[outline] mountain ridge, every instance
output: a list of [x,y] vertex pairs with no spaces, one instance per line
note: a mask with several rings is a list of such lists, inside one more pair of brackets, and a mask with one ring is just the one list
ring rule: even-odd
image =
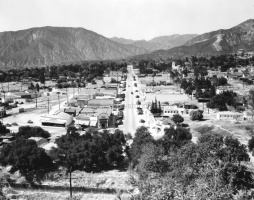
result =
[[113,41],[97,33],[80,27],[76,28],[68,27],[58,27],[46,26],[44,27],[37,27],[16,31],[6,31],[0,33],[0,64],[1,68],[21,67],[40,66],[63,62],[74,62],[84,60],[97,60],[120,59],[148,52],[143,48],[130,45],[124,45]]
[[155,51],[161,49],[165,49],[165,50],[178,46],[182,45],[188,41],[189,40],[197,36],[197,34],[174,34],[172,35],[168,35],[160,36],[153,38],[149,40],[135,40],[116,37],[110,38],[111,40],[124,44],[131,44],[135,46],[144,48],[148,51],[150,52]]
[[134,56],[133,59],[159,59],[161,58],[166,59],[170,57],[180,57],[196,55],[197,56],[206,56],[226,54],[231,53],[236,53],[239,49],[243,49],[248,52],[249,51],[254,51],[254,19],[249,19],[235,26],[228,29],[221,29],[214,31],[209,32],[199,35],[188,41],[183,45],[166,50],[159,50],[152,52],[148,54]]

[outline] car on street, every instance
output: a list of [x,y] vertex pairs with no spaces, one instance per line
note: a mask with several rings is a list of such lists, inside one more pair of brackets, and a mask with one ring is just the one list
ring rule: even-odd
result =
[[139,98],[139,95],[136,95],[136,98]]
[[29,120],[26,122],[32,124],[34,122],[31,120]]
[[130,93],[133,94],[133,92]]

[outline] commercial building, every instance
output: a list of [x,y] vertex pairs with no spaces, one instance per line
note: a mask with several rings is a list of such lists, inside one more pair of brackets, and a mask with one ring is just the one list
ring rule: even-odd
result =
[[110,71],[109,76],[112,77],[119,77],[120,78],[123,74],[123,72],[121,71]]
[[86,107],[81,111],[79,116],[76,117],[76,119],[80,125],[91,126],[99,128],[106,128],[110,127],[115,126],[116,117],[112,114],[112,108],[108,106],[106,107]]
[[73,121],[73,116],[63,112],[59,111],[55,112],[57,113],[52,114],[48,114],[44,116],[41,116],[41,124],[45,126],[59,126],[66,127],[70,125]]
[[113,108],[114,102],[114,100],[112,99],[91,99],[93,100],[89,100],[88,103],[88,107],[96,108],[101,107],[109,107]]

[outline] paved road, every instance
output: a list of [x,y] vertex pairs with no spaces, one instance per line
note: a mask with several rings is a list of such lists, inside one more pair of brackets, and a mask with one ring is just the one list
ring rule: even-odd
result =
[[[124,133],[131,133],[133,137],[134,135],[136,130],[139,125],[139,118],[137,113],[136,104],[137,99],[135,97],[135,90],[138,88],[134,87],[134,84],[132,76],[133,71],[132,69],[128,69],[128,73],[126,83],[127,88],[126,89],[126,96],[125,100],[126,100],[125,104],[124,117],[125,115],[124,122]],[[130,93],[133,92],[133,94]]]

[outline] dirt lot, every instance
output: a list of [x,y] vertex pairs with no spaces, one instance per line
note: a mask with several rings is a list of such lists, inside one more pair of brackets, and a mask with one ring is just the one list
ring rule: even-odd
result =
[[[57,192],[31,191],[17,191],[8,189],[4,189],[6,196],[12,199],[25,200],[70,200],[70,196],[69,192]],[[74,193],[73,196],[72,200],[115,200],[116,198],[116,194],[102,194],[86,193],[88,194],[80,193]],[[125,194],[122,194],[121,196],[122,200],[130,200],[129,195]]]

